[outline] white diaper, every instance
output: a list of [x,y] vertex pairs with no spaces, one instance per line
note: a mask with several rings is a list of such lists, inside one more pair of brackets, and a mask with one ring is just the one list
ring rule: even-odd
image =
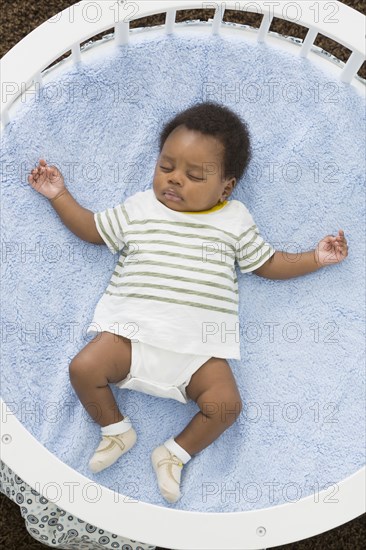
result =
[[169,398],[177,400],[184,404],[188,402],[189,398],[186,393],[185,388],[189,383],[192,376],[211,356],[188,354],[162,349],[142,342],[135,342],[131,340],[131,351],[132,355],[130,372],[125,379],[115,385],[122,389],[128,389],[142,392],[158,397]]

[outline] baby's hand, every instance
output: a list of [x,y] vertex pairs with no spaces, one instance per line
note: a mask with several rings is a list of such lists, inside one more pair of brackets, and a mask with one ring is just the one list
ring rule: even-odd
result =
[[49,199],[53,199],[65,189],[66,189],[63,176],[59,170],[54,166],[48,166],[45,160],[41,159],[40,160],[38,167],[31,171],[30,175],[28,177],[29,184],[37,191]]
[[343,230],[339,230],[337,236],[329,235],[321,240],[316,248],[315,253],[316,261],[321,267],[342,262],[348,255],[348,247],[346,238],[345,238]]

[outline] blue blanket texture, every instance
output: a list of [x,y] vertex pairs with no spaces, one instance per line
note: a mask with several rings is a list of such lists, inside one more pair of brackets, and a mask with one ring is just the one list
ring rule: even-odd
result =
[[[25,427],[50,451],[68,465],[98,483],[144,502],[190,511],[229,512],[259,509],[298,500],[336,484],[362,467],[365,462],[365,367],[364,344],[365,262],[365,199],[364,188],[365,114],[362,98],[356,90],[305,60],[263,44],[253,44],[241,38],[212,36],[204,38],[198,34],[192,37],[162,36],[111,49],[107,54],[63,70],[36,95],[20,106],[2,137],[1,168],[2,299],[1,304],[2,350],[1,395]],[[344,229],[350,252],[345,261],[302,277],[286,280],[270,280],[239,272],[241,361],[229,360],[245,406],[237,422],[187,464],[182,475],[182,498],[171,506],[160,495],[150,460],[150,451],[170,437],[177,435],[197,412],[199,406],[112,388],[122,412],[130,417],[139,437],[134,448],[110,468],[94,476],[86,466],[100,439],[100,427],[89,418],[70,385],[68,367],[72,359],[92,339],[84,335],[96,305],[108,283],[118,258],[105,247],[83,242],[65,227],[46,198],[35,192],[27,182],[28,172],[43,158],[62,169],[69,190],[81,205],[95,212],[120,203],[135,192],[150,189],[158,151],[158,136],[163,124],[180,110],[209,99],[225,104],[247,120],[252,137],[254,154],[250,167],[230,198],[245,202],[265,239],[278,249],[293,252],[312,250],[324,236]]]

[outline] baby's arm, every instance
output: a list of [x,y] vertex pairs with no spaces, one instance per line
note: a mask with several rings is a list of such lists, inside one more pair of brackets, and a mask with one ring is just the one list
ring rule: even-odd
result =
[[100,236],[95,224],[94,213],[78,204],[66,187],[61,172],[54,166],[49,167],[45,161],[41,159],[38,167],[32,171],[28,177],[28,181],[33,188],[38,192],[47,197],[65,225],[76,235],[85,241],[97,244],[105,244],[103,240]]
[[304,275],[315,271],[323,267],[342,262],[348,255],[348,245],[343,230],[340,229],[337,236],[328,235],[322,239],[314,250],[297,254],[293,254],[283,251],[276,251],[274,255],[258,269],[254,271],[255,275],[271,279],[287,279]]

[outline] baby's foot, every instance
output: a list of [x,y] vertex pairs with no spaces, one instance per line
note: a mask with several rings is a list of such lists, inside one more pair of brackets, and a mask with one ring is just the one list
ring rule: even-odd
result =
[[118,460],[118,458],[131,449],[136,442],[137,438],[137,434],[132,426],[130,429],[123,433],[111,436],[102,436],[102,439],[93,456],[89,462],[89,467],[92,472],[97,473],[110,466]]
[[181,497],[180,488],[181,475],[183,464],[181,460],[172,453],[163,445],[153,450],[151,457],[152,462],[156,475],[160,491],[164,498],[169,502],[174,503]]

